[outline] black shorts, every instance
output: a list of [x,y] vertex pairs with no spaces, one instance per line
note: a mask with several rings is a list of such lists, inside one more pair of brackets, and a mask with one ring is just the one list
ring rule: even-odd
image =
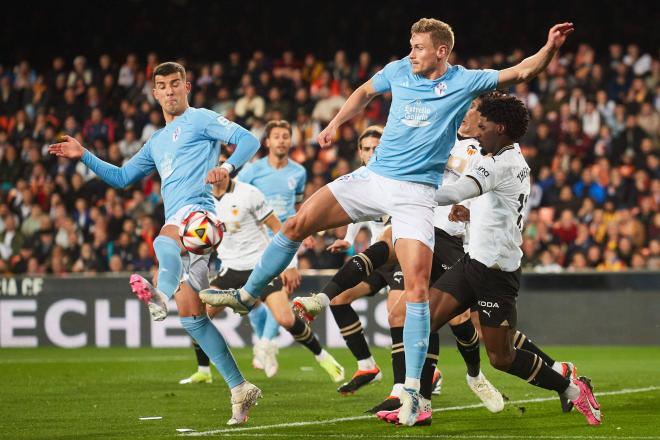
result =
[[[431,286],[454,264],[462,258],[465,254],[463,246],[463,242],[461,238],[450,235],[443,230],[435,227],[435,241],[429,285]],[[404,284],[403,273],[396,277],[399,280],[397,289],[404,290]],[[401,268],[398,264],[395,269],[400,272]],[[393,290],[395,288],[390,286]]]
[[478,311],[480,320],[482,326],[494,327],[507,326],[515,329],[517,322],[516,300],[520,285],[521,270],[509,272],[489,268],[478,261],[470,258],[468,253],[448,270],[434,283],[433,287],[450,294],[466,309],[471,307],[473,311]]
[[[221,270],[216,277],[209,284],[220,289],[238,289],[244,286],[252,271],[251,270],[239,271],[228,268]],[[284,286],[280,277],[277,277],[265,287],[261,296],[262,300],[272,293],[282,290]]]
[[384,287],[388,286],[393,290],[403,290],[403,275],[400,266],[397,264],[388,264],[380,267],[374,271],[364,280],[371,288],[371,293],[367,296],[373,296],[379,292]]
[[445,230],[435,227],[435,241],[430,279],[430,285],[432,285],[450,268],[465,255],[462,238],[450,235]]

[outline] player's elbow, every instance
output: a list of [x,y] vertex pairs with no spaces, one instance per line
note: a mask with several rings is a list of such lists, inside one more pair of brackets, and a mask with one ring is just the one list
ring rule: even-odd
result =
[[534,78],[535,74],[531,69],[521,69],[518,75],[516,82],[517,83],[527,82]]
[[362,85],[356,89],[354,93],[359,97],[361,101],[365,101],[367,102],[371,100],[379,94],[376,91],[369,82]]

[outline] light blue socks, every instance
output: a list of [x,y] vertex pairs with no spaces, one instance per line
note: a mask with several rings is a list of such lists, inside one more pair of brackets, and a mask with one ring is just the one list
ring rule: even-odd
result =
[[181,278],[183,270],[183,266],[179,247],[176,241],[169,237],[165,236],[158,236],[154,241],[154,248],[159,264],[157,286],[158,290],[165,294],[170,300],[178,288]]
[[426,356],[428,347],[428,341],[430,330],[430,320],[429,301],[420,303],[406,302],[406,314],[403,331],[403,336],[406,371],[406,376],[405,387],[414,389],[419,391],[421,373]]
[[302,242],[293,241],[289,239],[279,231],[273,238],[263,254],[257,265],[250,275],[243,289],[253,297],[256,298],[260,297],[265,287],[286,268],[293,258]]
[[180,320],[183,326],[192,338],[197,342],[213,363],[226,382],[230,389],[246,381],[241,374],[233,357],[222,335],[206,316],[203,317],[181,317]]

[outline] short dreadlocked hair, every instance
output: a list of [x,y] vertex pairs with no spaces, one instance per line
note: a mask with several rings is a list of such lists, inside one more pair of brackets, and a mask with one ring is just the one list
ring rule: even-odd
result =
[[482,95],[478,110],[482,116],[492,122],[504,125],[507,136],[513,141],[517,141],[526,133],[528,125],[529,117],[527,109],[524,103],[519,99],[514,96],[497,93]]

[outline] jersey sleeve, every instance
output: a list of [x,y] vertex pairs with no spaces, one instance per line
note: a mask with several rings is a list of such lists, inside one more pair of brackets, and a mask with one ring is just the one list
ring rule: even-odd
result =
[[493,157],[486,157],[476,164],[473,169],[467,172],[465,176],[475,181],[479,188],[481,194],[494,190],[498,183],[498,178],[500,171],[499,167]]
[[295,203],[302,203],[304,198],[304,194],[305,186],[307,178],[307,173],[304,167],[301,171],[296,184]]
[[156,170],[156,167],[151,152],[151,138],[130,160],[121,167],[117,167],[98,158],[88,151],[84,152],[81,161],[95,173],[105,182],[114,187],[122,188],[127,186]]
[[477,96],[483,93],[497,89],[496,88],[498,83],[499,71],[490,69],[478,70],[466,69],[463,73],[465,83],[469,92],[473,96]]
[[210,110],[204,109],[200,109],[197,123],[202,131],[202,136],[206,139],[218,141],[225,143],[231,143],[230,140],[240,126],[234,122],[230,121],[223,116]]
[[249,195],[250,207],[256,220],[262,222],[267,218],[273,213],[273,209],[268,205],[263,194],[256,188],[252,188]]
[[389,63],[382,69],[378,72],[371,78],[374,88],[377,93],[383,93],[387,91],[391,90],[391,84],[397,71],[400,67],[400,63],[406,60],[397,60]]

